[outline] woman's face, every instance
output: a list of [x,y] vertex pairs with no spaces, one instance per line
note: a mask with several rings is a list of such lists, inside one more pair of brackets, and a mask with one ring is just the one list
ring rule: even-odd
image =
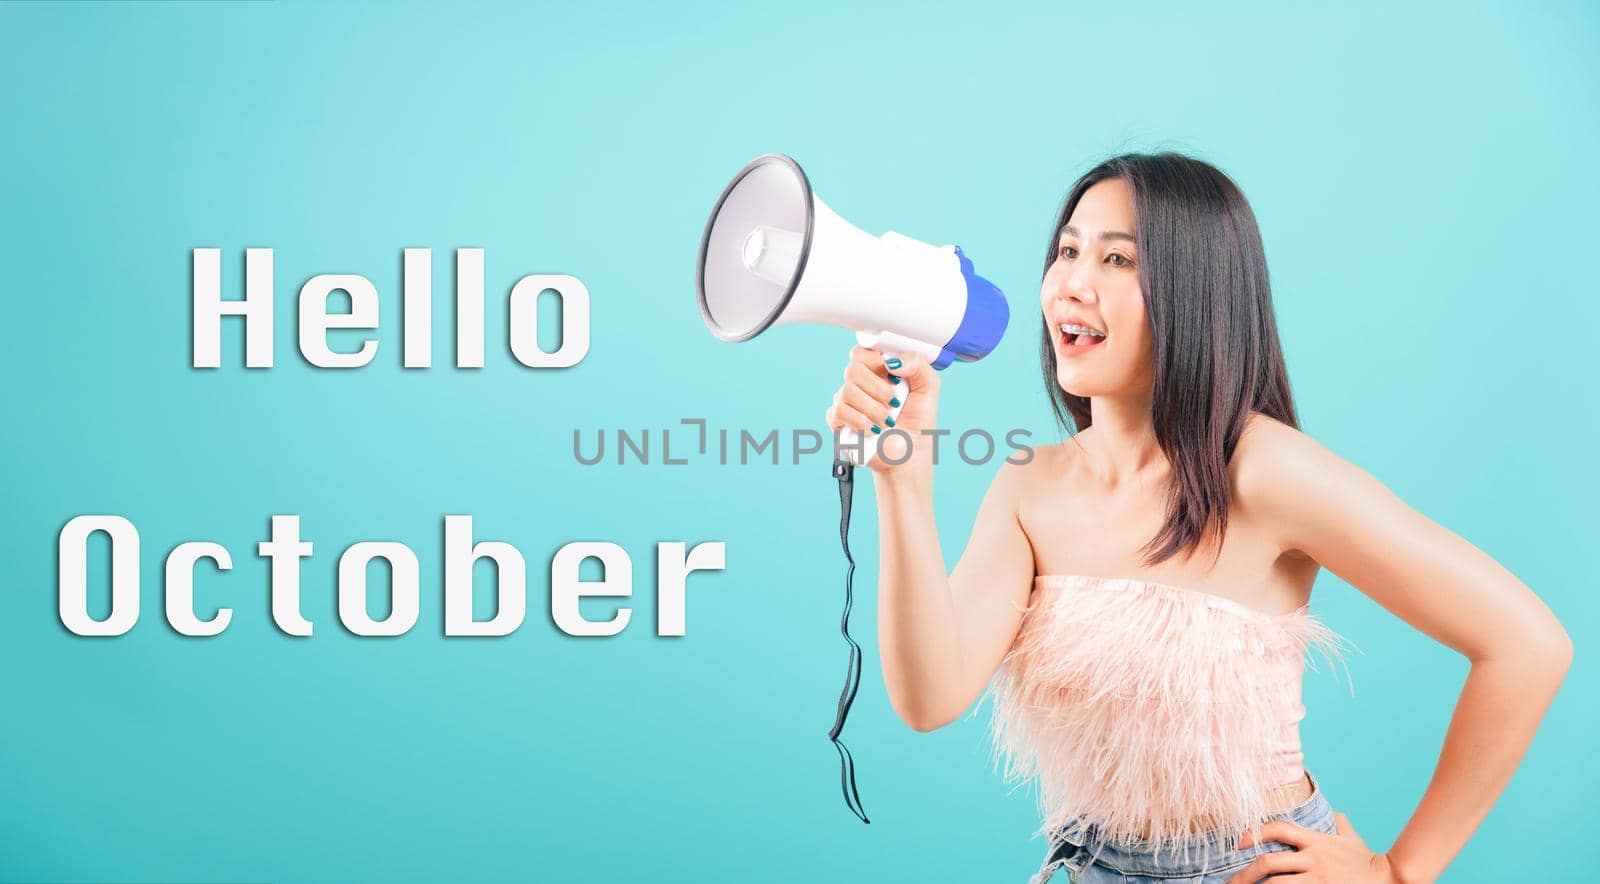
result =
[[[1065,227],[1058,232],[1056,257],[1042,281],[1041,300],[1046,329],[1052,333],[1057,361],[1057,381],[1068,394],[1087,397],[1148,393],[1154,382],[1154,350],[1140,285],[1134,208],[1131,191],[1122,179],[1108,179],[1095,184],[1082,195]],[[1063,330],[1062,325],[1090,327],[1104,335]]]

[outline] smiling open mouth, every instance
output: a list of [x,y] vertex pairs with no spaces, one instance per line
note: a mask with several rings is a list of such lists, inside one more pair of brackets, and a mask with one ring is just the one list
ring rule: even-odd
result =
[[1074,351],[1080,351],[1089,349],[1102,343],[1106,338],[1105,334],[1089,327],[1070,324],[1063,324],[1059,327],[1060,339],[1064,347]]

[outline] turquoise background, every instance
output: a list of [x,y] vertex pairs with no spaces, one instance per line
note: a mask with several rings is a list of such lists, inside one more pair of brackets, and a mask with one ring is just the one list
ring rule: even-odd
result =
[[[1053,213],[1071,180],[1109,152],[1172,147],[1216,162],[1242,185],[1263,226],[1288,362],[1306,431],[1508,566],[1558,613],[1578,646],[1575,666],[1513,781],[1443,880],[1576,880],[1595,866],[1596,519],[1594,213],[1600,194],[1600,12],[1585,2],[1476,7],[1359,3],[1291,13],[1270,2],[1203,11],[1176,2],[1123,13],[1098,4],[740,3],[726,8],[597,3],[553,7],[278,3],[0,4],[0,376],[7,378],[0,637],[0,881],[653,880],[1024,881],[1043,856],[1032,790],[1009,791],[988,761],[987,709],[931,735],[914,733],[889,710],[876,653],[875,537],[871,482],[858,491],[856,633],[868,658],[847,731],[871,827],[845,810],[828,731],[844,672],[836,491],[819,456],[796,465],[578,466],[572,430],[664,428],[700,416],[717,428],[819,427],[851,338],[835,328],[790,329],[732,348],[708,335],[693,304],[693,259],[707,210],[732,171],[767,149],[792,153],[832,205],[863,228],[960,243],[1016,305],[1015,330],[986,362],[949,371],[942,415],[948,426],[1052,430],[1036,363],[1038,275]],[[1366,653],[1350,659],[1355,695],[1327,669],[1307,675],[1306,761],[1373,849],[1387,849],[1427,785],[1467,663],[1328,575],[1313,607]],[[73,637],[56,618],[56,534],[82,513],[120,513],[142,533],[143,617],[115,640]],[[478,538],[514,542],[530,564],[528,621],[506,639],[442,638],[442,516],[473,514]],[[190,249],[223,248],[224,292],[242,294],[242,249],[276,249],[276,367],[245,371],[239,320],[227,321],[221,370],[190,369]],[[332,578],[340,551],[364,539],[405,541],[422,561],[422,620],[405,637],[356,639],[338,624]],[[564,542],[609,539],[627,548],[635,569],[634,622],[616,638],[570,639],[548,619],[548,561]],[[507,352],[505,295],[514,279],[532,272],[576,274],[593,293],[592,350],[570,370],[527,371]],[[295,292],[318,273],[365,274],[383,301],[377,360],[360,370],[312,370],[295,347]],[[180,638],[162,618],[162,558],[185,540],[217,540],[233,552],[233,572],[198,571],[199,606],[233,606],[233,625],[216,639]],[[291,640],[270,623],[265,562],[253,554],[273,513],[297,513],[316,554],[305,565],[303,608],[317,634]],[[726,541],[727,571],[691,577],[687,638],[654,635],[654,543]],[[453,368],[452,255],[457,246],[487,249],[487,367]],[[400,256],[406,246],[434,249],[434,369],[400,369]],[[936,494],[944,551],[953,566],[994,467],[946,461]],[[99,540],[90,570],[103,588],[107,553]],[[618,602],[594,599],[584,611],[603,620]]]

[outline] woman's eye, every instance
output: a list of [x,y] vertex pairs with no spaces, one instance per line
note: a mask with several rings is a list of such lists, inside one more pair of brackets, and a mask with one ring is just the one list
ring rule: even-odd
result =
[[1121,267],[1131,266],[1132,262],[1124,256],[1117,253],[1111,253],[1107,258],[1114,266]]
[[1069,259],[1076,256],[1076,250],[1073,246],[1067,245],[1059,246],[1058,253],[1059,257]]

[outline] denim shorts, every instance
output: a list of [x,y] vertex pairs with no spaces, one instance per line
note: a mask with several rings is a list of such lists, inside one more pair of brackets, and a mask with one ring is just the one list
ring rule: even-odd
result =
[[[1081,833],[1067,836],[1047,859],[1043,869],[1030,880],[1028,884],[1047,884],[1056,870],[1066,869],[1070,884],[1221,884],[1262,853],[1296,850],[1292,845],[1276,841],[1268,841],[1235,850],[1229,841],[1244,833],[1219,833],[1205,836],[1210,843],[1209,860],[1202,863],[1203,850],[1196,846],[1189,861],[1173,856],[1170,847],[1157,857],[1154,846],[1146,842],[1119,845],[1099,840],[1091,824]],[[1312,789],[1311,795],[1293,808],[1273,814],[1270,819],[1286,819],[1303,827],[1330,834],[1336,834],[1332,808],[1313,775],[1307,770]]]

